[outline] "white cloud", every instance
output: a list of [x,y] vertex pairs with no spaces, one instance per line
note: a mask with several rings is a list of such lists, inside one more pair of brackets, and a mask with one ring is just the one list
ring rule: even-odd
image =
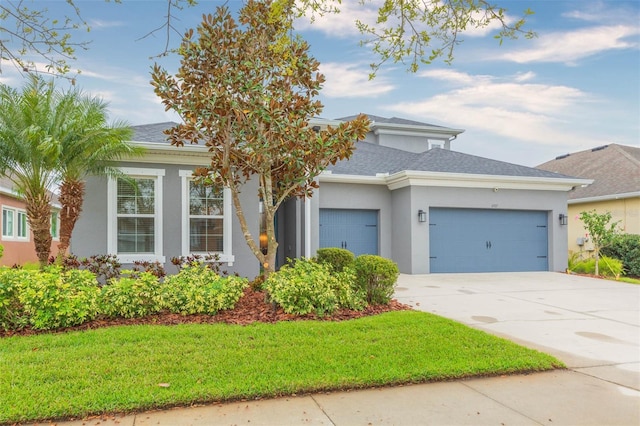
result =
[[124,26],[126,24],[122,21],[110,21],[98,19],[93,19],[89,20],[89,26],[93,29],[105,29]]
[[366,24],[372,25],[375,24],[378,14],[378,7],[375,2],[362,4],[356,1],[345,1],[338,5],[340,13],[328,13],[322,16],[315,15],[312,22],[309,16],[298,19],[296,23],[296,29],[300,31],[311,30],[319,31],[327,35],[336,37],[345,38],[351,37],[360,34],[356,26],[356,21],[358,20]]
[[385,79],[384,75],[377,75],[375,79],[371,80],[368,79],[369,69],[364,66],[358,64],[340,63],[333,62],[320,64],[320,72],[325,75],[326,80],[321,93],[325,96],[331,98],[375,97],[389,92],[393,90],[394,86]]
[[[554,145],[560,142],[582,144],[591,139],[596,143],[597,139],[591,135],[580,135],[582,130],[578,124],[580,106],[593,101],[588,94],[572,87],[527,83],[523,83],[521,74],[505,78],[490,77],[485,75],[477,76],[443,70],[435,70],[421,74],[425,77],[444,80],[457,85],[452,90],[418,102],[401,102],[389,107],[392,111],[405,115],[423,117],[431,117],[436,120],[469,130],[482,131],[517,141],[533,142],[544,145]],[[535,75],[526,72],[524,80],[532,80]]]
[[638,48],[638,42],[630,38],[640,34],[640,27],[628,25],[614,25],[583,28],[575,31],[548,33],[530,42],[531,48],[503,54],[499,58],[519,63],[540,62],[550,62],[571,63],[577,60],[611,50]]

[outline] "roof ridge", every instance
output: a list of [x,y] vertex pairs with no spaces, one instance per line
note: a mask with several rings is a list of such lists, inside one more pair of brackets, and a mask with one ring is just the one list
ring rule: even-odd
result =
[[633,156],[618,144],[611,144],[611,146],[615,147],[622,155],[633,163],[635,163],[639,168],[640,166],[640,159],[636,158]]

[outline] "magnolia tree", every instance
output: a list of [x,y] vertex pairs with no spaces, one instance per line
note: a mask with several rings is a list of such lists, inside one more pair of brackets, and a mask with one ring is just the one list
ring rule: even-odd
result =
[[[326,167],[350,156],[356,139],[364,139],[370,121],[364,116],[358,116],[355,120],[315,132],[308,123],[310,119],[319,115],[324,107],[315,99],[325,78],[318,71],[319,63],[308,54],[309,45],[298,38],[291,38],[286,31],[289,23],[285,14],[273,16],[270,2],[248,1],[240,11],[237,22],[230,14],[228,8],[219,6],[215,14],[205,16],[196,31],[188,31],[179,50],[181,62],[178,72],[173,76],[156,64],[152,73],[152,84],[167,110],[175,110],[184,122],[166,131],[172,144],[180,146],[186,143],[204,143],[209,149],[211,162],[209,167],[197,169],[195,175],[204,183],[230,188],[234,207],[247,243],[256,257],[264,267],[265,275],[274,270],[277,246],[274,223],[275,214],[281,204],[289,198],[310,196],[317,185],[314,179]],[[257,180],[259,190],[257,196],[264,204],[267,243],[266,252],[261,251],[259,241],[251,234],[240,199],[241,188],[250,180]]]
[[596,212],[596,209],[591,211],[584,211],[580,213],[580,219],[583,223],[593,243],[595,259],[595,274],[599,276],[599,262],[601,249],[610,244],[618,233],[618,225],[619,221],[610,223],[612,218],[611,213],[607,212],[600,214]]

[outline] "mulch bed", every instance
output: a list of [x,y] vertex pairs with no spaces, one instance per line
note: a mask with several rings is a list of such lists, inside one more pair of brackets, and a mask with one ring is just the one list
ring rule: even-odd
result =
[[411,306],[400,303],[394,299],[387,305],[375,305],[369,306],[362,311],[357,311],[346,309],[339,310],[330,315],[319,317],[314,314],[310,314],[301,316],[284,313],[282,309],[267,301],[265,292],[254,290],[248,287],[234,309],[221,311],[215,315],[185,315],[169,313],[161,313],[139,318],[132,318],[96,319],[77,326],[64,328],[51,331],[34,330],[29,328],[17,331],[6,331],[0,330],[0,337],[4,337],[50,333],[61,333],[80,330],[87,330],[120,325],[138,325],[142,324],[165,325],[173,325],[193,323],[203,324],[216,323],[223,323],[239,325],[246,325],[257,322],[274,323],[281,321],[315,320],[334,321],[341,321],[375,315],[390,311],[411,310]]

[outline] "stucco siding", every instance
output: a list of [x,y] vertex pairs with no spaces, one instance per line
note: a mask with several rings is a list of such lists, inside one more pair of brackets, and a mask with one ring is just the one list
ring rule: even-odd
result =
[[[378,210],[379,253],[382,257],[392,258],[391,245],[391,223],[393,222],[391,208],[391,195],[386,186],[375,185],[342,184],[326,183],[322,183],[317,193],[319,196],[318,209],[362,209]],[[319,210],[316,210],[311,216],[319,217]],[[317,249],[317,242],[314,247]],[[319,228],[319,222],[316,228]]]
[[636,234],[640,234],[640,197],[635,197],[631,198],[624,198],[612,200],[594,202],[569,204],[568,209],[568,249],[572,252],[579,252],[585,250],[590,244],[579,246],[576,239],[585,237],[587,233],[583,223],[579,218],[581,212],[595,210],[600,214],[607,212],[611,213],[612,218],[611,222],[620,222],[619,227],[623,233]]
[[[71,252],[80,257],[85,257],[98,254],[106,254],[108,250],[108,207],[107,190],[108,180],[103,177],[88,177],[83,211],[76,225],[71,244]],[[193,170],[191,166],[164,164],[126,163],[125,167],[138,168],[164,169],[162,199],[162,254],[165,259],[165,269],[170,273],[176,272],[170,258],[182,256],[182,223],[183,219],[182,204],[182,182],[179,170]],[[248,247],[240,228],[239,222],[232,205],[232,253],[235,258],[232,265],[222,263],[222,269],[251,278],[259,274],[259,263]],[[256,184],[250,181],[245,187],[241,195],[242,206],[252,234],[257,241],[259,234],[259,217]]]

